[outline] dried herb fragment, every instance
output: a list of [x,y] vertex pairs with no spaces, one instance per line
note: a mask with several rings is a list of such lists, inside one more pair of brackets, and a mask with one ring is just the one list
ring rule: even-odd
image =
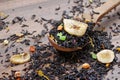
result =
[[51,34],[50,37],[53,41],[54,37],[53,34],[52,36]]
[[93,41],[91,37],[89,37],[91,45],[92,45],[93,48],[94,46]]
[[51,80],[45,75],[44,74],[41,70],[37,70],[39,71],[36,71],[38,75],[47,79],[47,80]]
[[90,52],[90,54],[91,54],[93,59],[97,59],[97,57],[95,53],[94,52]]

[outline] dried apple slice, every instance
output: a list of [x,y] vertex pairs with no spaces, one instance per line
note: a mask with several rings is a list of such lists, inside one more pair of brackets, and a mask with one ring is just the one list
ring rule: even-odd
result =
[[111,63],[113,60],[115,56],[114,57],[114,52],[112,50],[104,49],[106,50],[101,50],[101,51],[97,53],[97,57],[98,61],[100,61],[102,63]]
[[67,32],[72,35],[79,36],[83,36],[85,33],[87,29],[88,25],[85,23],[74,20],[70,19],[65,19],[63,20],[64,24],[64,30]]
[[11,56],[10,61],[11,63],[16,64],[21,64],[29,61],[30,59],[30,54],[28,53],[21,53],[23,54],[18,54]]

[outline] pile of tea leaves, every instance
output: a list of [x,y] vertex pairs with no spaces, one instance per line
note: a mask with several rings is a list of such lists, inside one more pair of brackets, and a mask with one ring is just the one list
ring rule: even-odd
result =
[[[30,31],[24,30],[24,27],[28,27],[31,25],[23,24],[24,20],[26,22],[28,21],[23,17],[15,17],[12,21],[13,26],[14,24],[19,23],[23,30],[20,32],[24,35],[20,36],[14,34],[5,39],[3,39],[0,39],[0,43],[2,43],[6,40],[7,40],[13,43],[10,46],[10,48],[8,44],[7,50],[6,48],[5,53],[9,52],[10,49],[17,48],[14,51],[12,55],[17,54],[19,54],[20,50],[24,53],[24,47],[20,46],[25,45],[25,47],[29,47],[32,45],[35,49],[31,51],[33,52],[29,52],[31,57],[29,62],[23,64],[25,68],[21,71],[14,69],[16,70],[11,70],[14,66],[15,67],[20,65],[15,65],[11,63],[10,63],[9,59],[10,57],[10,53],[6,54],[5,58],[9,64],[6,68],[7,69],[5,70],[10,69],[11,73],[7,73],[6,71],[2,73],[3,77],[0,80],[104,80],[105,76],[107,75],[108,71],[113,70],[113,66],[119,63],[116,61],[118,60],[116,56],[112,62],[108,64],[106,64],[99,62],[96,58],[96,54],[100,51],[106,49],[112,50],[115,54],[114,55],[118,54],[120,50],[120,46],[118,46],[117,50],[113,48],[114,46],[111,41],[112,36],[110,34],[109,36],[107,32],[93,30],[94,26],[94,24],[89,22],[87,30],[83,37],[79,37],[69,34],[63,29],[62,31],[58,31],[57,29],[60,24],[61,26],[62,20],[61,20],[46,19],[41,16],[42,17],[37,19],[34,17],[38,16],[34,13],[31,18],[34,23],[42,24],[45,29],[41,31],[41,34],[37,34],[35,37],[34,33],[38,30],[32,32]],[[84,4],[84,0],[73,0],[73,1],[76,5],[72,7],[70,13],[73,13],[73,15],[77,12],[78,12],[78,14],[84,13],[84,8],[90,8],[97,7],[103,4],[104,3],[100,1],[102,0],[94,0],[89,4]],[[43,43],[42,43],[41,39],[44,38],[47,33],[48,33],[53,36],[58,45],[70,48],[77,47],[82,47],[82,49],[77,51],[69,52],[64,52],[56,50],[49,42],[45,44]],[[66,18],[67,19],[73,18],[73,16],[68,16],[67,11],[63,11],[63,13],[62,17]],[[66,40],[60,40],[58,35],[57,37],[57,33],[62,33],[63,36],[66,36]],[[14,42],[22,37],[24,40],[20,42],[20,44],[19,48],[18,46],[16,47],[16,42]],[[81,67],[81,66],[86,63],[90,64],[89,65],[89,68],[86,69]],[[49,31],[47,24],[49,24],[53,25],[53,28]],[[59,6],[54,10],[58,11],[62,8]],[[16,72],[20,73],[19,77],[15,77]],[[6,28],[6,26],[4,27],[5,26],[1,27],[0,31]],[[6,63],[1,60],[1,64]],[[72,0],[69,0],[68,3],[69,4]],[[42,9],[41,5],[40,7],[39,5],[39,9]],[[0,52],[0,57],[2,57],[1,54]],[[29,36],[27,35],[31,36],[33,37],[27,37]],[[35,43],[32,42],[35,41]],[[108,80],[110,80],[109,77]],[[45,22],[47,23],[42,23]]]
[[[81,43],[81,41],[83,41],[85,45],[88,41],[89,43],[84,47],[80,50],[72,52],[68,52],[68,53],[60,51],[55,50],[55,48],[49,44],[40,45],[34,44],[36,50],[31,55],[31,59],[29,63],[29,66],[24,68],[23,71],[26,73],[23,75],[21,75],[20,80],[58,80],[96,80],[103,80],[108,71],[112,69],[113,65],[115,65],[117,60],[116,56],[112,63],[109,64],[109,66],[105,66],[107,65],[102,63],[98,61],[97,60],[97,59],[93,57],[91,53],[93,53],[95,54],[101,50],[106,49],[110,49],[111,51],[114,46],[111,43],[111,37],[108,36],[107,32],[96,31],[92,31],[93,27],[93,24],[89,23],[88,24],[89,26],[85,35],[86,36],[81,39],[78,37],[72,36],[63,31],[62,32],[68,36],[68,40],[73,40],[79,39]],[[5,80],[16,80],[15,73],[16,71],[11,70],[11,72],[12,74],[7,77],[4,76],[4,77],[0,79]],[[81,68],[81,65],[85,63],[89,63],[90,67],[91,68],[87,69]],[[54,27],[50,32],[54,37],[56,33],[56,27],[55,27]],[[114,51],[116,55],[118,53],[115,49]],[[57,22],[56,21],[53,23],[58,24],[60,24]],[[65,46],[71,46],[71,44],[69,44]],[[58,43],[60,44],[61,43],[62,45],[62,42]],[[69,37],[73,37],[71,38],[69,39]],[[58,26],[57,24],[56,26]],[[79,46],[78,44],[77,46]]]

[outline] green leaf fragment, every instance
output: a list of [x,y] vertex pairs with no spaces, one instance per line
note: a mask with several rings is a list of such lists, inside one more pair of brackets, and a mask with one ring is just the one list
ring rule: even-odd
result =
[[95,53],[94,52],[90,52],[90,54],[91,54],[93,59],[97,59],[97,57]]
[[63,35],[61,31],[60,33],[57,33],[57,37],[58,35],[59,37]]
[[63,36],[62,32],[58,33],[57,32],[57,36],[59,36],[59,39],[63,41],[67,40],[66,39],[66,36]]
[[59,39],[64,41],[65,39],[66,41],[66,36],[60,36],[60,38]]

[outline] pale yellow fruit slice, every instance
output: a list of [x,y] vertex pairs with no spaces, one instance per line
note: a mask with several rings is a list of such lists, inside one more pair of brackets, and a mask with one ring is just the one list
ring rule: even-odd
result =
[[101,51],[97,53],[97,60],[101,62],[102,63],[111,63],[113,61],[115,56],[113,51],[112,50],[104,49],[106,50],[101,50]]
[[88,25],[85,23],[74,20],[70,19],[65,19],[63,20],[64,24],[64,30],[67,32],[72,35],[79,36],[83,36],[85,33],[87,29]]
[[16,64],[21,64],[29,61],[30,59],[30,54],[28,53],[21,53],[23,54],[18,54],[11,56],[10,61],[11,63]]

